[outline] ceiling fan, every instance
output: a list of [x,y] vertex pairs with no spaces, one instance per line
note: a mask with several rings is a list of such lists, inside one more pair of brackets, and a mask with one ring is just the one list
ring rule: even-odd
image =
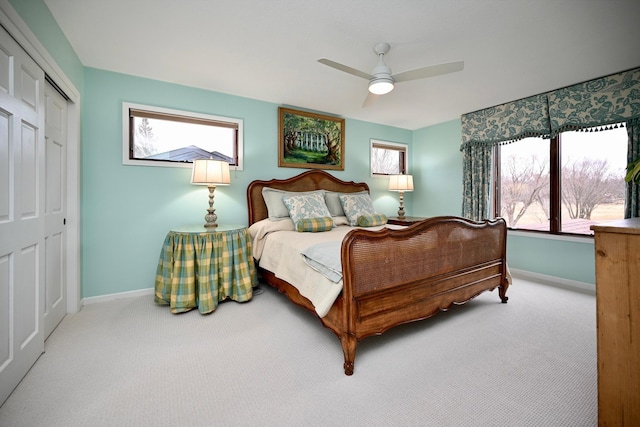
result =
[[379,61],[371,74],[350,67],[325,58],[318,59],[318,62],[347,73],[369,80],[369,92],[367,97],[364,102],[363,107],[370,105],[375,99],[376,95],[383,95],[393,91],[395,83],[431,77],[463,70],[464,66],[464,61],[457,61],[439,64],[407,71],[392,75],[391,68],[384,63],[384,55],[390,51],[390,44],[382,42],[375,45],[373,50],[379,56]]

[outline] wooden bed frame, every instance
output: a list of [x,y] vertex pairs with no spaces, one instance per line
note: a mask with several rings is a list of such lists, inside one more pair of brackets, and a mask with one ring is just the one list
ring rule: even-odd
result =
[[[344,371],[347,376],[353,374],[357,342],[368,336],[381,334],[394,326],[431,317],[438,312],[447,310],[452,304],[463,304],[483,292],[498,287],[501,301],[507,303],[506,256],[506,222],[500,218],[492,221],[476,222],[456,217],[432,217],[401,230],[384,229],[380,231],[354,230],[348,233],[342,243],[341,256],[343,271],[343,290],[325,317],[319,318],[324,326],[332,330],[340,339],[344,355]],[[247,193],[250,225],[269,216],[262,194],[263,186],[290,191],[307,191],[321,189],[345,193],[369,190],[367,183],[344,182],[323,171],[312,170],[288,179],[263,181],[254,181],[248,186]],[[317,315],[311,302],[299,293],[295,287],[263,269],[258,269],[266,282],[286,295],[290,300]]]

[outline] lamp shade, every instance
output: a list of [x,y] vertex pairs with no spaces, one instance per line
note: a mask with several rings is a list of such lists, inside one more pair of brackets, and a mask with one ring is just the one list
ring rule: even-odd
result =
[[192,184],[201,185],[217,186],[218,185],[230,185],[230,175],[229,164],[224,161],[209,159],[198,159],[193,161],[193,168],[191,182]]
[[389,175],[389,185],[388,190],[393,191],[401,191],[405,192],[414,190],[413,181],[412,175]]

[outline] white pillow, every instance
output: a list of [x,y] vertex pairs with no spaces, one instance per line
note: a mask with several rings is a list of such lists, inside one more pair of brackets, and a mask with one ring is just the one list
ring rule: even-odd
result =
[[332,217],[335,226],[346,225],[348,226],[349,224],[348,220],[346,216],[336,216]]
[[369,194],[340,194],[339,197],[345,214],[349,222],[349,226],[357,226],[359,217],[363,215],[370,215],[376,213],[373,206],[372,201]]
[[325,191],[325,201],[329,210],[334,217],[339,216],[345,216],[344,211],[342,207],[341,201],[339,199],[340,194],[354,195],[361,194],[370,194],[365,190],[360,192],[348,193],[342,193],[329,191]]
[[284,196],[313,194],[318,193],[322,195],[324,194],[324,190],[318,190],[306,192],[290,192],[263,186],[262,193],[267,209],[269,219],[274,221],[283,220],[289,217],[289,211],[282,200]]
[[307,219],[327,217],[331,218],[331,215],[325,203],[324,194],[320,193],[314,193],[312,194],[300,195],[290,196],[292,195],[283,196],[282,200],[288,209],[290,216],[295,228],[297,228],[299,219]]

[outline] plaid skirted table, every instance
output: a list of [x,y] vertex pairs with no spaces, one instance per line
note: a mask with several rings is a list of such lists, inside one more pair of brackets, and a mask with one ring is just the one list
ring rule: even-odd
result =
[[252,251],[251,238],[247,228],[242,225],[220,225],[215,229],[208,230],[201,226],[192,226],[173,229],[167,234],[161,252],[155,279],[155,302],[161,305],[170,305],[172,313],[185,312],[197,307],[201,314],[213,312],[220,302],[228,298],[238,302],[251,300],[253,287],[257,285],[257,276]]

